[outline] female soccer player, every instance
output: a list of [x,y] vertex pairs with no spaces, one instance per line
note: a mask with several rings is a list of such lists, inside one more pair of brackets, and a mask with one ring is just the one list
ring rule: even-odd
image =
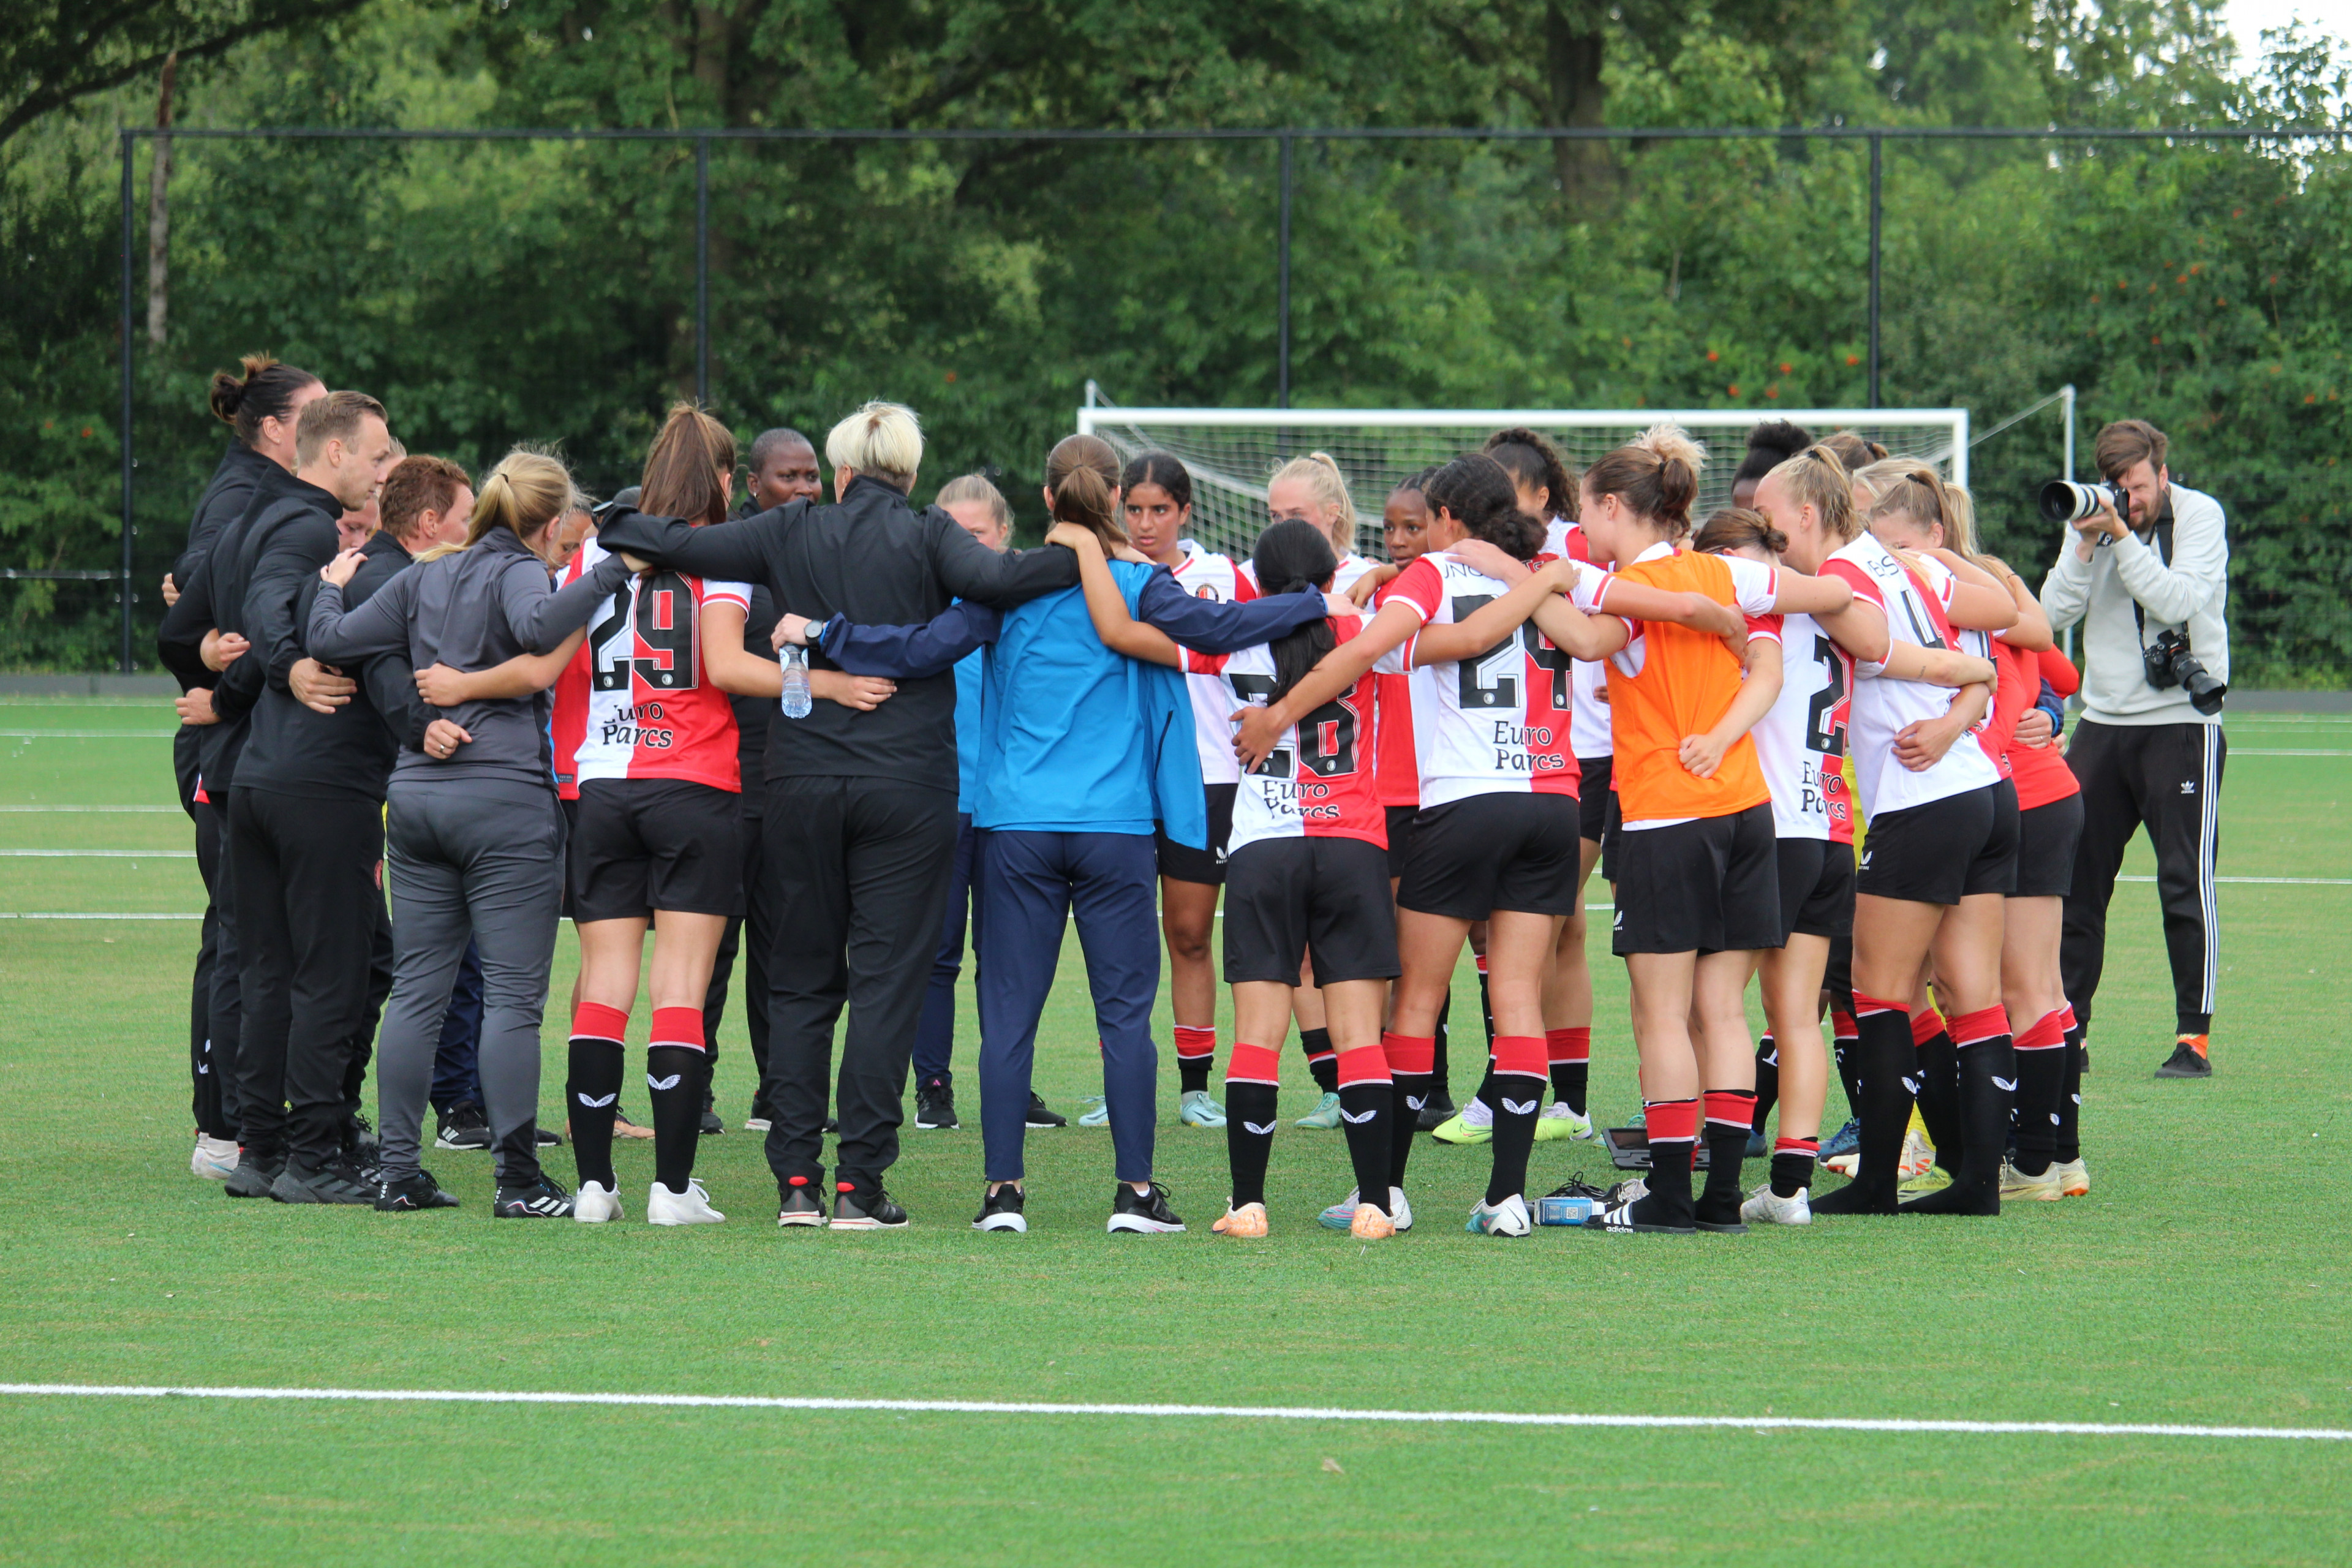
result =
[[[421,1121],[452,984],[470,937],[478,945],[485,992],[479,1068],[499,1171],[494,1216],[554,1218],[571,1213],[572,1197],[541,1171],[535,1150],[541,1024],[557,924],[563,835],[544,746],[549,713],[543,692],[528,698],[467,702],[427,727],[423,751],[404,749],[389,787],[386,868],[398,956],[378,1048],[381,1210],[398,1212],[455,1205],[418,1164]],[[397,574],[358,610],[345,614],[341,591],[361,557],[347,552],[324,570],[304,642],[313,658],[341,665],[405,648],[414,668],[496,666],[520,653],[555,653],[628,574],[622,563],[607,560],[557,594],[544,560],[550,526],[574,503],[571,476],[555,458],[518,449],[482,482],[463,550]]]
[[[1208,810],[1207,848],[1195,850],[1155,829],[1155,852],[1160,879],[1161,925],[1169,960],[1175,1054],[1180,1076],[1180,1120],[1189,1126],[1223,1126],[1226,1111],[1208,1093],[1215,1050],[1216,970],[1209,952],[1239,778],[1230,742],[1231,699],[1215,675],[1192,673],[1187,682]],[[1178,584],[1193,596],[1219,603],[1243,602],[1258,596],[1258,589],[1229,556],[1206,551],[1189,537],[1193,493],[1189,472],[1174,455],[1156,451],[1142,454],[1126,464],[1121,483],[1125,525],[1130,546],[1145,560],[1167,567]]]
[[[1277,1110],[1279,1040],[1286,1030],[1304,963],[1310,961],[1335,1049],[1339,1103],[1360,1194],[1345,1224],[1359,1239],[1384,1239],[1411,1220],[1390,1212],[1388,1178],[1396,1108],[1381,1035],[1389,982],[1398,974],[1395,927],[1381,893],[1386,864],[1385,826],[1374,783],[1375,679],[1368,670],[1349,691],[1294,725],[1265,763],[1242,777],[1234,811],[1224,900],[1224,963],[1234,998],[1235,1037],[1226,1082],[1231,1190],[1226,1212],[1212,1228],[1220,1235],[1256,1238],[1268,1233],[1264,1185]],[[1322,656],[1356,635],[1360,624],[1353,605],[1328,593],[1338,562],[1325,532],[1295,519],[1268,527],[1252,556],[1255,577],[1271,594],[1309,589],[1326,594],[1331,615],[1229,656],[1201,656],[1132,623],[1099,552],[1076,540],[1091,615],[1105,641],[1218,682],[1225,712],[1286,695]]]
[[[1398,895],[1401,975],[1383,1048],[1406,1103],[1425,1089],[1435,1020],[1472,921],[1488,921],[1490,984],[1496,1026],[1496,1112],[1488,1190],[1469,1218],[1478,1234],[1524,1237],[1532,1226],[1522,1192],[1548,1062],[1542,1037],[1541,987],[1562,920],[1576,899],[1576,772],[1568,745],[1567,657],[1598,657],[1597,626],[1559,598],[1570,589],[1588,602],[1594,590],[1580,563],[1559,560],[1529,573],[1520,564],[1541,552],[1542,523],[1520,511],[1507,473],[1484,454],[1454,459],[1427,481],[1432,550],[1388,585],[1370,627],[1334,650],[1281,701],[1244,714],[1235,743],[1245,767],[1260,763],[1286,731],[1337,696],[1394,649],[1388,668],[1411,668],[1421,803]],[[1737,628],[1738,619],[1700,596],[1635,589],[1627,597],[1654,618],[1697,619],[1722,634]],[[1412,1125],[1399,1117],[1389,1184],[1402,1190]],[[1550,647],[1520,629],[1530,615],[1540,616]]]
[[[1606,661],[1577,661],[1571,666],[1570,741],[1580,776],[1580,848],[1577,910],[1563,925],[1545,993],[1545,1037],[1554,1100],[1538,1119],[1538,1139],[1591,1139],[1594,1126],[1587,1114],[1593,998],[1586,950],[1588,929],[1582,893],[1601,858],[1609,809],[1613,801]],[[1483,447],[1511,475],[1521,510],[1547,521],[1546,554],[1577,560],[1591,558],[1577,520],[1580,478],[1553,443],[1538,431],[1515,426],[1491,434]],[[1491,1109],[1478,1105],[1491,1126]]]
[[1301,519],[1327,534],[1339,563],[1334,579],[1342,594],[1376,563],[1357,552],[1359,521],[1346,480],[1335,458],[1318,450],[1283,464],[1267,482],[1270,522]]
[[[1784,944],[1762,951],[1759,966],[1780,1117],[1767,1181],[1740,1208],[1745,1222],[1805,1225],[1827,1082],[1827,1058],[1820,1024],[1821,996],[1833,942],[1851,939],[1853,910],[1853,816],[1843,773],[1854,664],[1810,616],[1794,612],[1751,633],[1752,669],[1769,665],[1780,670],[1780,695],[1750,732],[1772,800]],[[1696,549],[1777,567],[1789,541],[1752,510],[1734,508],[1717,511],[1694,539]],[[1984,679],[1986,662],[1950,651],[1906,648],[1896,649],[1943,686]]]
[[[1752,1121],[1754,1062],[1741,1000],[1759,952],[1780,943],[1777,849],[1769,793],[1748,730],[1770,710],[1781,686],[1775,648],[1742,678],[1742,661],[1720,639],[1633,621],[1614,596],[1628,584],[1697,594],[1751,616],[1835,611],[1851,596],[1843,587],[1735,557],[1696,554],[1683,548],[1704,454],[1680,429],[1668,424],[1611,453],[1585,474],[1579,520],[1595,558],[1614,566],[1597,599],[1611,669],[1614,776],[1622,819],[1612,949],[1626,961],[1652,1162],[1645,1187],[1587,1222],[1593,1228],[1620,1232],[1742,1231],[1738,1173]],[[1690,1179],[1700,1126],[1702,1089],[1710,1164],[1706,1194],[1694,1203]],[[1704,1037],[1691,1037],[1695,1008]]]
[[[1951,645],[1951,624],[1937,596],[1864,529],[1853,510],[1851,479],[1832,454],[1817,446],[1771,471],[1758,490],[1758,510],[1790,540],[1785,561],[1844,580],[1854,600],[1843,612],[1818,617],[1830,637],[1859,661],[1849,730],[1861,805],[1869,821],[1868,847],[1858,871],[1853,980],[1858,1017],[1862,1152],[1855,1181],[1811,1203],[1813,1214],[1897,1213],[1897,1167],[1917,1065],[1908,1026],[1908,1002],[1930,952],[1972,1093],[2001,1094],[1992,1080],[2011,1051],[1999,1000],[2001,889],[2013,880],[2015,841],[1996,836],[1998,771],[1979,747],[1938,741],[1954,710],[1971,722],[1990,700],[1983,685],[1967,687],[1956,701],[1937,688],[1892,675],[1883,663],[1896,641],[1929,649]],[[1915,1212],[1996,1213],[1999,1202],[1998,1148],[1989,1172],[1964,1171],[1951,1186],[1902,1206]],[[2013,608],[1993,619],[2002,630],[2016,618]]]
[[[2018,883],[2006,907],[2003,959],[2004,1002],[2011,1018],[2036,1020],[2016,1037],[2019,1089],[2015,1159],[2003,1174],[2003,1197],[2042,1201],[2087,1194],[2090,1179],[2080,1157],[2078,1122],[2080,1070],[2073,1011],[2065,1000],[2058,967],[2060,925],[2083,819],[2082,795],[2045,710],[2030,707],[2014,728],[2007,754],[2021,807]],[[2030,675],[2038,691],[2043,680],[2063,699],[2079,688],[2079,673],[2054,647],[2036,654]],[[2004,650],[2004,676],[2011,654]]]
[[[781,668],[745,648],[750,587],[661,570],[625,584],[598,611],[579,659],[558,687],[554,734],[574,756],[580,802],[567,880],[581,948],[581,986],[571,1033],[567,1097],[580,1184],[572,1215],[586,1224],[623,1215],[612,1160],[612,1113],[622,1082],[625,1042],[649,924],[656,937],[650,978],[652,1024],[646,1064],[654,1113],[656,1180],[647,1191],[646,1220],[660,1226],[721,1221],[693,1171],[709,1075],[701,1016],[713,961],[727,924],[744,906],[736,822],[740,778],[736,719],[728,696],[780,697]],[[723,425],[690,405],[677,405],[652,445],[642,474],[640,509],[711,524],[727,519],[735,460],[734,438]],[[569,568],[573,578],[594,570],[606,552],[590,538]]]

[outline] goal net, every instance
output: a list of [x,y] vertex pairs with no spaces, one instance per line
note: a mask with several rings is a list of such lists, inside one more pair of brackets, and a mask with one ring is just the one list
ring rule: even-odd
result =
[[[1746,435],[1761,419],[1755,410],[1583,409],[1413,410],[1129,408],[1097,400],[1078,410],[1078,430],[1105,437],[1125,460],[1150,449],[1171,452],[1183,461],[1194,482],[1192,536],[1206,549],[1245,557],[1268,520],[1266,482],[1283,462],[1318,449],[1335,458],[1349,483],[1359,521],[1358,551],[1381,558],[1380,516],[1388,493],[1397,481],[1476,447],[1497,428],[1524,427],[1544,432],[1580,471],[1657,422],[1673,419],[1707,448],[1695,520],[1729,502],[1731,478],[1745,453]],[[1849,428],[1898,455],[1934,463],[1954,482],[1966,484],[1969,414],[1964,409],[1776,409],[1761,417],[1793,422],[1818,438]]]

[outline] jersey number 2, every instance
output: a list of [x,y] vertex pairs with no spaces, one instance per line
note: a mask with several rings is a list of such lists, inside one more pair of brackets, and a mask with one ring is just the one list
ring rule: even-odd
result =
[[[599,691],[630,689],[633,673],[649,687],[661,691],[690,690],[698,685],[697,614],[693,595],[682,574],[663,571],[646,581],[631,579],[614,594],[612,614],[591,629],[593,687]],[[607,661],[605,651],[612,639],[627,635],[633,621],[635,641],[646,650],[642,656],[626,645]]]

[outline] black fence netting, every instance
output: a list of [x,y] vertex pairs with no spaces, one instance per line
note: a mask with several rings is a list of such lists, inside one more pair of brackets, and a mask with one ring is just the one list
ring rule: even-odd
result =
[[[164,334],[155,342],[147,308],[153,134],[131,136],[127,205],[91,217],[82,256],[117,261],[115,230],[130,218],[130,635],[115,581],[0,578],[0,668],[77,669],[152,662],[159,590],[226,435],[205,410],[208,374],[258,349],[382,398],[407,450],[448,456],[478,474],[520,441],[557,447],[596,495],[630,484],[667,405],[698,394],[742,438],[786,424],[814,437],[866,397],[896,397],[922,413],[929,443],[919,494],[968,470],[995,479],[1034,538],[1043,458],[1092,381],[1129,406],[1729,409],[1966,407],[1980,433],[2067,383],[2079,388],[2080,474],[2100,423],[2145,416],[2172,434],[2175,474],[2221,497],[2231,516],[2237,678],[2341,680],[2352,670],[2352,542],[2336,465],[2346,447],[2342,322],[2351,319],[2352,163],[2326,139],[1958,140],[1819,133],[1608,142],[1295,134],[1127,140],[709,136],[356,135],[173,136],[169,155]],[[87,408],[6,436],[38,481],[0,506],[0,568],[113,572],[122,563],[119,344],[84,337],[70,346]],[[1969,465],[1988,542],[2036,576],[2059,542],[2031,513],[2032,488],[2060,471],[2064,429],[2055,406],[1981,440]],[[53,267],[11,254],[0,262],[28,321],[46,308]],[[120,300],[114,276],[73,284]],[[32,232],[1,202],[0,227]]]

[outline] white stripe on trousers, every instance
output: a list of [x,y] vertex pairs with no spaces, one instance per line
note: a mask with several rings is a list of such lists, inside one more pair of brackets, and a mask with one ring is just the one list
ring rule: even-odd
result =
[[2199,889],[2203,932],[2204,962],[2200,1012],[2210,1016],[2217,1004],[2219,927],[2215,874],[2218,831],[2218,806],[2221,728],[2217,725],[2200,726],[2202,754],[2200,817],[2198,851]]

